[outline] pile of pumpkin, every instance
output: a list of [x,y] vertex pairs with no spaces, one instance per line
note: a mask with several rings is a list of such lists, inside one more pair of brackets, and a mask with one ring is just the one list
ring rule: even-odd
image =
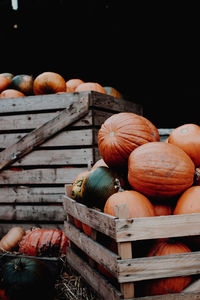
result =
[[117,98],[122,98],[120,92],[113,87],[107,86],[103,86],[96,82],[86,82],[79,78],[72,78],[66,81],[63,76],[57,73],[53,72],[44,72],[35,77],[35,79],[32,75],[24,74],[19,74],[14,76],[12,73],[0,73],[0,99],[18,97],[22,97],[32,95],[39,95],[50,94],[79,92],[88,91],[94,91],[110,95]]
[[[142,116],[125,112],[112,115],[102,125],[98,133],[98,147],[102,158],[94,165],[90,171],[80,173],[74,180],[72,187],[72,198],[90,207],[96,208],[107,214],[117,216],[116,205],[126,204],[129,212],[129,218],[148,217],[156,217],[162,215],[200,213],[200,188],[198,184],[200,160],[200,127],[195,124],[184,124],[174,129],[166,141],[161,142],[158,130],[151,121]],[[157,256],[189,252],[200,249],[200,239],[196,237],[184,238],[176,238],[142,241],[135,241],[133,247],[133,257],[138,254],[144,256]],[[153,280],[144,283],[139,292],[143,295],[157,295],[180,292],[192,281],[191,275],[186,277],[168,278]],[[75,219],[73,223],[87,234],[91,235],[91,228]],[[117,247],[115,241],[107,239],[105,235],[101,242],[106,240],[105,245],[113,251],[117,252]],[[103,267],[104,275],[112,277]]]
[[5,262],[0,269],[0,299],[8,300],[15,299],[44,299],[53,300],[55,295],[55,277],[47,264],[40,260],[33,257],[57,257],[63,255],[65,255],[68,244],[68,239],[62,230],[55,229],[33,228],[26,231],[21,227],[17,226],[11,228],[2,238],[0,241],[0,253],[3,257],[8,253],[16,254],[16,257]]

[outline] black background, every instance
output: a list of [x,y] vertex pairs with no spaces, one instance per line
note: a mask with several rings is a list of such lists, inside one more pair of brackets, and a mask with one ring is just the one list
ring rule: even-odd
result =
[[19,6],[17,11],[12,10],[10,0],[0,0],[0,57],[0,72],[10,72],[14,74],[31,74],[35,76],[45,71],[54,71],[61,74],[65,80],[76,77],[88,81],[95,81],[105,86],[112,86],[116,88],[123,94],[124,98],[142,104],[144,108],[144,115],[152,121],[157,127],[173,127],[186,123],[199,123],[199,110],[198,105],[200,94],[199,79],[199,34],[195,34],[199,28],[198,19],[198,10],[194,7],[172,6],[142,3],[140,8],[137,2],[127,1],[86,0],[82,1],[52,0],[18,0]]

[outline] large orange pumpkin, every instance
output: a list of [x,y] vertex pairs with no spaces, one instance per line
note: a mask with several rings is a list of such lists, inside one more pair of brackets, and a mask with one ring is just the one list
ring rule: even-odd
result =
[[106,92],[102,85],[98,84],[100,83],[94,82],[85,82],[81,84],[76,87],[75,92],[90,91],[95,91],[101,93],[106,94]]
[[188,154],[195,164],[196,167],[200,166],[200,154],[199,156],[200,150],[200,126],[199,126],[195,124],[185,124],[183,125],[178,127],[173,130],[170,134],[168,139],[168,143],[171,143],[179,147],[185,151]]
[[128,181],[133,188],[149,197],[159,198],[161,200],[164,198],[168,198],[179,194],[188,188],[193,184],[195,171],[195,167],[193,162],[187,154],[183,150],[176,146],[168,143],[156,142],[151,143],[147,143],[137,148],[130,154],[128,162]]
[[13,89],[7,89],[3,91],[2,91],[0,95],[0,99],[7,98],[11,98],[24,97],[25,95],[21,92],[17,90]]
[[35,95],[50,94],[52,94],[60,92],[66,92],[66,83],[64,79],[60,74],[53,72],[46,72],[42,73],[36,77],[33,83],[33,90]]
[[83,83],[84,83],[84,81],[80,79],[69,79],[67,82],[66,80],[67,92],[71,93],[76,91],[75,90],[77,87],[79,85]]
[[[157,279],[151,280],[146,282],[145,289],[144,288],[146,297],[147,296],[160,295],[172,293],[176,293],[180,292],[190,284],[191,280],[191,276],[183,276],[181,277],[174,277]],[[164,240],[166,239],[161,239],[153,246],[147,256],[149,257],[154,256],[173,255],[171,254],[188,253],[192,251],[184,244],[176,241],[172,239]]]
[[119,205],[126,204],[128,207],[129,214],[129,218],[148,217],[156,216],[155,215],[154,207],[147,197],[136,191],[128,190],[124,190],[126,191],[118,192],[110,196],[107,200],[104,207],[104,213],[106,213],[113,216],[116,216],[116,206]]
[[182,194],[178,200],[173,213],[175,215],[179,214],[183,214],[200,213],[200,186],[192,186],[182,193]]
[[98,145],[100,153],[103,159],[107,165],[115,167],[122,166],[126,165],[130,154],[134,149],[141,145],[146,143],[161,140],[157,129],[148,119],[133,113],[123,112],[125,113],[121,113],[115,114],[108,118],[102,125],[98,133]]

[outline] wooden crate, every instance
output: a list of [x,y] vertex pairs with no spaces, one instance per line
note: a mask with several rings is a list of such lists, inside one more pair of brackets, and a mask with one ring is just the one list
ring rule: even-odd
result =
[[62,204],[62,196],[64,193],[64,185],[72,183],[76,175],[82,171],[87,170],[89,165],[94,164],[99,158],[99,154],[97,144],[97,135],[100,125],[110,116],[115,113],[126,111],[133,112],[142,115],[142,107],[132,102],[106,95],[94,92],[85,92],[81,93],[66,93],[54,95],[32,96],[20,98],[0,99],[0,237],[4,234],[15,224],[19,224],[27,230],[31,226],[40,226],[48,228],[54,228],[63,229],[63,224],[64,216]]
[[[64,229],[71,242],[71,247],[67,252],[67,262],[82,275],[85,280],[101,295],[103,299],[115,300],[124,299],[157,300],[179,300],[200,299],[200,279],[197,278],[200,273],[200,251],[188,253],[172,255],[136,258],[132,258],[132,249],[134,252],[134,242],[138,241],[172,237],[182,237],[200,234],[200,214],[182,215],[176,215],[143,218],[127,219],[127,206],[117,207],[118,211],[118,217],[111,216],[85,206],[85,205],[78,203],[70,198],[71,192],[70,187],[66,187],[66,191],[67,195],[63,196],[63,203],[66,219],[64,223]],[[194,280],[182,293],[157,296],[135,297],[134,288],[137,284],[145,280],[167,277],[193,275]],[[99,242],[95,241],[96,232],[100,232],[114,239],[117,243],[119,256],[105,247]],[[117,280],[117,286],[113,285],[109,280],[104,278],[95,268],[96,263],[100,264],[110,272]],[[90,238],[73,225],[73,217],[92,227],[92,234]],[[81,255],[76,250],[77,247],[90,258],[89,263],[83,259]]]

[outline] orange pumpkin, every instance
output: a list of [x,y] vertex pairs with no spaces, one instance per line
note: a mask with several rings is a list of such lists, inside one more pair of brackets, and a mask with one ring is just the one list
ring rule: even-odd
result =
[[193,186],[184,191],[180,197],[177,202],[173,213],[174,215],[181,214],[185,214],[200,213],[200,186]]
[[136,148],[141,145],[146,143],[161,140],[157,129],[148,119],[133,113],[123,112],[125,113],[121,113],[115,114],[108,118],[102,125],[98,133],[98,145],[100,153],[102,157],[105,162],[109,167],[114,166],[112,167],[124,166],[127,164],[128,158],[131,152]]
[[104,88],[99,83],[93,82],[85,82],[81,84],[80,84],[76,87],[75,92],[91,91],[95,91],[101,93],[106,94],[106,92]]
[[116,98],[122,98],[122,97],[119,91],[116,89],[112,87],[108,86],[104,86],[104,88],[107,94],[112,96]]
[[11,98],[24,97],[25,95],[21,92],[17,90],[13,89],[7,89],[3,91],[2,91],[0,95],[0,99],[7,98]]
[[1,92],[9,87],[11,80],[7,77],[2,74],[0,74],[0,92]]
[[96,169],[96,168],[101,166],[108,167],[104,161],[103,159],[100,159],[97,161],[96,162],[91,169],[92,170]]
[[187,153],[193,161],[196,167],[200,166],[200,154],[199,156],[200,150],[200,126],[199,126],[195,124],[185,124],[183,125],[178,127],[173,130],[170,134],[168,140],[168,142],[175,145],[179,147]]
[[11,81],[14,76],[12,73],[1,73],[0,75],[2,75],[7,78]]
[[116,206],[119,205],[126,204],[128,207],[129,214],[129,218],[147,217],[151,217],[156,215],[155,214],[154,208],[152,204],[148,199],[147,197],[136,191],[132,191],[124,190],[126,191],[118,192],[110,196],[107,200],[104,207],[104,213],[114,216],[116,216]]
[[156,216],[168,215],[172,215],[173,209],[171,208],[173,207],[167,204],[160,204],[156,203],[158,204],[153,204]]
[[77,87],[79,85],[83,83],[84,83],[84,81],[80,79],[71,79],[67,81],[66,80],[67,92],[71,93],[76,91],[75,90]]
[[176,146],[168,143],[156,142],[147,143],[137,148],[130,154],[128,162],[128,180],[132,188],[146,195],[147,197],[158,198],[162,200],[179,194],[188,188],[193,184],[195,171],[195,167],[193,162],[187,154],[183,150]]
[[21,74],[13,77],[11,81],[11,87],[14,89],[18,90],[24,94],[27,95],[32,95],[33,93],[33,76],[25,74]]
[[[192,279],[191,276],[183,276],[181,277],[175,277],[156,279],[147,281],[144,288],[146,296],[161,295],[172,293],[176,293],[180,292],[189,285]],[[173,255],[171,254],[188,253],[192,251],[184,244],[172,239],[164,240],[166,239],[161,239],[152,247],[147,256],[149,257],[154,256]]]
[[60,74],[53,72],[45,72],[43,73],[42,73],[36,77],[33,83],[33,90],[35,95],[52,94],[60,92],[66,92],[66,83],[64,79]]

